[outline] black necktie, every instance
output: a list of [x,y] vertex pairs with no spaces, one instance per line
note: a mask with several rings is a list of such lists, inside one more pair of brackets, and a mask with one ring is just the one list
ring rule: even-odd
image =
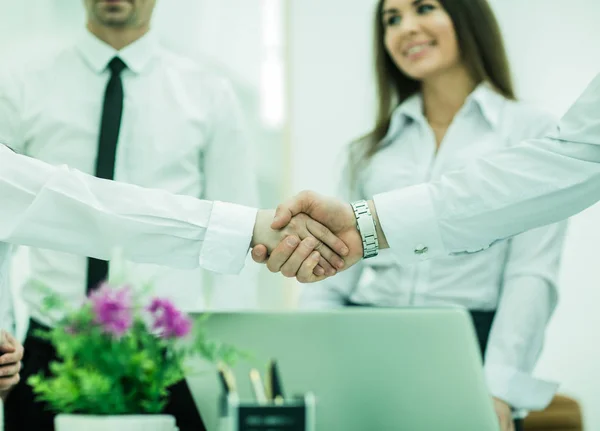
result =
[[[97,177],[105,179],[113,179],[114,175],[115,157],[123,109],[123,103],[124,93],[120,74],[126,67],[125,63],[118,57],[114,57],[107,66],[111,72],[111,76],[106,87],[102,113],[97,154],[95,174]],[[88,258],[87,285],[87,294],[91,293],[108,275],[108,261]]]

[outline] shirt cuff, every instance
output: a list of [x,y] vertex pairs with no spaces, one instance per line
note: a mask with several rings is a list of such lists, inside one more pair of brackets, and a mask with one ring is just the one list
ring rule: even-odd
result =
[[373,198],[379,222],[392,252],[397,258],[399,263],[404,265],[417,263],[421,261],[440,256],[448,255],[444,247],[427,184],[421,184],[376,195]]
[[485,376],[491,395],[504,401],[517,410],[543,410],[549,405],[557,391],[559,384],[535,378],[529,374],[515,368],[498,365],[488,365],[486,364],[484,368]]
[[234,204],[215,201],[211,213],[200,255],[200,266],[205,269],[224,274],[238,274],[244,266],[246,257],[249,249],[257,215],[257,209]]

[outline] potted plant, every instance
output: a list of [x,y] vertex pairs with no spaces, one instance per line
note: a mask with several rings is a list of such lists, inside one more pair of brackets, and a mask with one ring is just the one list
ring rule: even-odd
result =
[[[50,364],[51,376],[35,375],[28,380],[38,399],[47,402],[56,413],[55,427],[57,431],[94,430],[129,431],[176,431],[174,417],[159,414],[167,402],[167,388],[186,376],[185,360],[196,355],[213,362],[221,361],[231,364],[239,355],[233,347],[208,340],[202,330],[203,317],[193,321],[166,299],[144,295],[136,296],[129,286],[112,287],[105,283],[76,310],[65,310],[65,317],[55,324],[51,331],[37,334],[49,341],[56,349],[59,360]],[[60,307],[55,297],[49,296],[49,308]],[[183,338],[194,336],[193,342],[184,343]]]

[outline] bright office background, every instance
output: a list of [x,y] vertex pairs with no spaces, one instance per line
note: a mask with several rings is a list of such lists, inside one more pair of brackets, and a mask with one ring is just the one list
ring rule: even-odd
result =
[[[231,78],[247,111],[255,140],[256,158],[261,176],[262,206],[271,208],[283,197],[306,188],[334,194],[341,147],[368,129],[373,119],[373,89],[371,75],[371,31],[373,0],[159,0],[154,23],[166,44],[177,51],[205,59]],[[520,97],[538,103],[559,117],[600,69],[600,57],[598,53],[600,4],[597,0],[490,0],[501,20]],[[597,261],[600,249],[600,207],[594,207],[573,218],[567,239],[561,275],[561,302],[549,329],[546,348],[539,366],[539,375],[562,382],[561,391],[582,401],[588,429],[600,429],[600,370],[600,343],[596,332],[600,327],[600,266]],[[16,57],[30,56],[72,36],[83,27],[84,15],[81,0],[0,0],[0,52],[4,64]],[[300,287],[262,270],[260,291],[261,305],[267,308],[291,307]],[[16,287],[27,273],[27,255],[21,251],[15,262],[14,282]],[[23,326],[24,316],[21,310],[19,324]]]

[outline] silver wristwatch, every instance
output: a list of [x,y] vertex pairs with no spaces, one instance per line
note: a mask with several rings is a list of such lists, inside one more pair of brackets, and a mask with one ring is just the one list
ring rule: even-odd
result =
[[375,222],[370,211],[367,201],[362,200],[351,203],[357,222],[357,228],[362,238],[363,248],[363,258],[367,259],[378,255],[379,245],[376,230]]

